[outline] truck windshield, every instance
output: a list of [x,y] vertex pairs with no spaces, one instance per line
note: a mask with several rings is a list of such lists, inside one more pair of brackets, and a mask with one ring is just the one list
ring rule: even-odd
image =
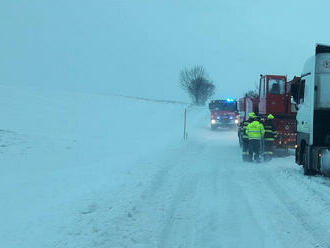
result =
[[216,102],[211,102],[209,105],[209,109],[211,110],[215,110],[232,111],[237,111],[237,102],[233,101],[234,102],[222,101],[214,101]]
[[283,79],[269,79],[269,84],[268,82],[269,88],[269,93],[272,94],[285,94],[285,80]]

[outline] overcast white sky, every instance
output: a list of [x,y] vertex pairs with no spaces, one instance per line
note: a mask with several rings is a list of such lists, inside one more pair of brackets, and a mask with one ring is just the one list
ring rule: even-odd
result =
[[330,1],[287,1],[283,0],[271,1],[249,0],[232,1],[198,0],[89,0],[1,0],[0,5],[0,27],[1,31],[0,84],[28,85],[49,88],[59,88],[101,91],[151,97],[174,98],[186,98],[178,88],[178,74],[182,68],[197,65],[203,65],[217,86],[217,97],[239,96],[245,91],[254,87],[260,73],[286,74],[290,77],[300,73],[305,59],[312,54],[315,42],[330,43],[329,20]]

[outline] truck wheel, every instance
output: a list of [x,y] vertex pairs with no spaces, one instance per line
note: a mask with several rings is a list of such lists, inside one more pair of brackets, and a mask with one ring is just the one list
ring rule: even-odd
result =
[[303,166],[304,171],[304,175],[309,176],[313,176],[317,174],[317,172],[313,169],[309,168],[308,161],[308,157],[307,153],[308,149],[307,148],[307,144],[304,148],[302,156]]
[[211,125],[211,130],[215,130],[216,129],[215,125]]
[[304,165],[303,167],[304,169],[304,175],[307,176],[315,176],[317,173],[315,170],[307,168],[308,167]]

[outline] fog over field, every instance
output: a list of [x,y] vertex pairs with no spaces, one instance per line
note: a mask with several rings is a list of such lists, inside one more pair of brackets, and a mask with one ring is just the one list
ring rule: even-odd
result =
[[315,42],[328,42],[330,35],[326,30],[329,1],[266,1],[252,0],[230,1],[175,1],[149,0],[133,1],[101,0],[97,1],[63,0],[56,1],[44,0],[25,0],[23,1],[0,1],[0,28],[2,32],[0,43],[2,50],[0,61],[0,84],[9,84],[59,88],[113,92],[123,94],[185,99],[185,95],[177,89],[178,73],[183,68],[198,64],[204,66],[217,86],[217,96],[239,96],[248,89],[253,88],[258,79],[260,73],[286,74],[290,77],[300,73],[305,58],[311,55]]

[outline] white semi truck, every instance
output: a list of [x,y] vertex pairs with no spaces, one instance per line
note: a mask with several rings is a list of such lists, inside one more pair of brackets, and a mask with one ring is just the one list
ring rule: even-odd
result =
[[330,151],[329,153],[330,145],[330,46],[326,45],[317,44],[315,48],[315,54],[306,61],[302,74],[291,87],[291,93],[297,106],[297,138],[295,158],[296,163],[303,166],[305,175],[313,175],[318,173],[330,175]]

